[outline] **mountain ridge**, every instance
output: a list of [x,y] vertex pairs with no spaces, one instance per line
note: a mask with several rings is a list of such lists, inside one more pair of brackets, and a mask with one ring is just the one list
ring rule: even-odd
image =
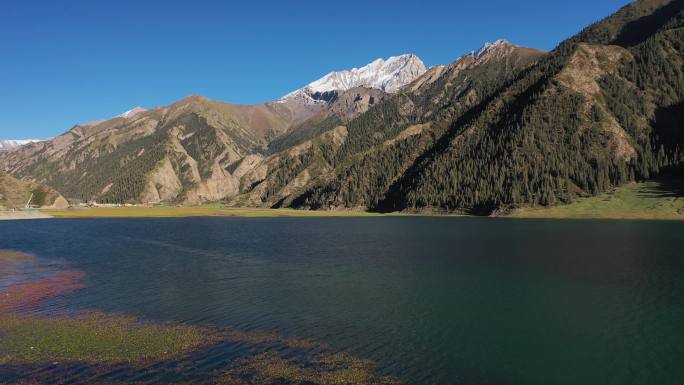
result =
[[345,91],[358,87],[374,88],[389,93],[393,93],[412,81],[426,71],[425,66],[420,58],[412,54],[404,54],[397,56],[392,56],[387,59],[377,59],[360,68],[354,68],[350,70],[334,71],[311,83],[282,97],[279,101],[297,100],[304,103],[313,103],[329,101],[330,93],[337,91]]
[[[372,85],[386,85],[383,71],[370,71],[369,82],[356,87],[359,70],[350,82],[324,77],[310,84],[320,87],[293,91],[303,97],[289,97],[259,105],[234,105],[194,96],[163,107],[137,113],[129,119],[116,118],[90,127],[77,126],[59,137],[0,155],[0,165],[14,175],[37,180],[57,188],[72,199],[111,202],[194,204],[219,200],[231,206],[283,207],[383,211],[411,211],[434,210],[487,214],[518,207],[569,203],[576,197],[595,195],[630,181],[643,180],[684,162],[684,134],[680,128],[684,113],[684,52],[684,0],[639,0],[568,38],[549,53],[519,46],[501,39],[461,56],[449,64],[409,73],[403,86],[388,93]],[[628,32],[633,25],[647,26],[639,34]],[[384,61],[375,63],[373,69],[382,68]]]
[[31,143],[39,142],[42,140],[34,139],[23,139],[19,140],[0,140],[0,152],[9,151],[10,151],[17,148]]

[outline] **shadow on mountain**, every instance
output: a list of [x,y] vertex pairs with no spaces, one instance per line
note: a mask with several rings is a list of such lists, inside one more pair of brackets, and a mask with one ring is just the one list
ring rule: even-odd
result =
[[641,43],[656,32],[673,17],[684,9],[684,0],[674,0],[669,4],[660,8],[650,15],[642,17],[627,24],[623,27],[618,37],[611,43],[625,47],[631,47]]
[[684,148],[684,102],[667,107],[660,108],[656,110],[653,122],[653,130],[652,134],[655,143],[661,143],[668,159],[669,166],[663,167],[660,171],[660,176],[654,179],[658,187],[652,191],[648,191],[644,195],[660,197],[684,197],[684,162],[680,157],[681,149]]

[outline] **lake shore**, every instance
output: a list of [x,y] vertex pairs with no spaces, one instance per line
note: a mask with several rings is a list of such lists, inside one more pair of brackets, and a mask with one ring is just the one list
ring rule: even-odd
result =
[[359,211],[326,211],[259,208],[241,208],[225,207],[217,205],[198,206],[174,207],[168,206],[148,207],[138,206],[73,208],[61,210],[40,210],[46,215],[53,218],[152,218],[175,217],[208,217],[212,216],[221,217],[371,217],[393,215],[409,215],[396,213],[392,214],[384,214]]
[[34,210],[29,210],[25,211],[0,211],[0,220],[18,220],[37,219],[41,219],[52,218],[52,216],[42,211]]
[[[627,220],[684,220],[684,198],[679,194],[664,192],[660,182],[630,183],[610,192],[593,197],[578,198],[569,204],[546,207],[532,207],[520,208],[494,216],[499,218],[544,219],[604,219]],[[453,213],[428,210],[406,212],[380,213],[357,210],[311,210],[229,207],[218,204],[209,204],[200,206],[133,206],[111,207],[83,207],[64,209],[48,209],[24,211],[0,211],[0,220],[42,219],[47,218],[141,218],[206,217],[365,217],[390,216],[439,216],[462,217],[464,213]]]

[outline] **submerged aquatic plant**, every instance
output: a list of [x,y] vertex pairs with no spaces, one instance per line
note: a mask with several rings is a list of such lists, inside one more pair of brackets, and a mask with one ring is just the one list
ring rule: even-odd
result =
[[215,385],[235,385],[239,384],[258,385],[284,384],[335,385],[396,385],[400,382],[395,377],[379,376],[375,374],[376,364],[372,361],[342,352],[336,353],[321,353],[310,355],[305,354],[292,357],[287,357],[274,350],[251,357],[245,358],[228,370],[216,377]]
[[[46,277],[30,281],[11,284],[0,291],[0,367],[40,367],[44,365],[88,365],[98,374],[113,368],[135,372],[135,368],[155,366],[159,363],[175,361],[181,366],[191,358],[190,353],[223,343],[241,343],[251,347],[246,355],[236,361],[226,363],[225,367],[204,373],[217,384],[249,384],[392,385],[398,383],[395,378],[375,376],[375,362],[345,353],[331,353],[326,345],[320,342],[292,337],[285,337],[269,331],[244,331],[227,327],[213,328],[170,322],[148,322],[133,316],[100,312],[81,312],[67,316],[51,316],[36,311],[43,300],[65,295],[84,288],[83,272],[71,270],[55,270]],[[35,260],[33,255],[13,252],[0,252],[0,271],[19,274],[23,262]],[[19,379],[25,381],[45,379],[45,373],[39,370]],[[103,378],[98,382],[107,383],[107,379]]]
[[75,361],[87,363],[120,362],[133,362],[152,359],[170,358],[207,345],[215,340],[215,335],[206,329],[188,325],[148,323],[130,316],[96,312],[83,314],[68,318],[50,318],[13,316],[0,318],[0,332],[3,336],[3,342],[0,346],[0,364],[33,363],[59,361]]
[[[71,293],[84,288],[83,272],[71,270],[55,270],[47,277],[9,285],[0,291],[0,335],[2,339],[0,346],[0,364],[34,363],[60,361],[74,361],[88,363],[115,362],[130,362],[171,357],[208,345],[217,339],[217,334],[207,328],[173,323],[149,323],[131,316],[98,312],[82,312],[70,317],[50,317],[34,312],[42,301]],[[34,256],[25,253],[2,251],[0,255],[0,267],[3,271],[14,272],[17,262],[36,260]]]

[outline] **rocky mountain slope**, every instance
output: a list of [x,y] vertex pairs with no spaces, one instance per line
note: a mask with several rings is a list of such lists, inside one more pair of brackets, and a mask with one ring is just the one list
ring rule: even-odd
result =
[[[349,89],[328,88],[329,101],[310,104],[296,99],[283,100],[256,105],[236,105],[218,102],[201,97],[189,97],[169,106],[149,110],[137,107],[109,120],[95,121],[75,126],[66,133],[48,141],[28,145],[3,154],[0,162],[7,171],[21,178],[38,180],[56,188],[74,201],[98,201],[104,203],[140,202],[145,203],[171,202],[189,204],[220,200],[240,194],[244,174],[256,168],[268,155],[300,143],[340,123],[355,117],[385,98],[387,94],[379,89],[356,87]],[[403,78],[399,76],[386,82],[396,85]],[[395,76],[402,70],[393,66]]]
[[501,40],[489,43],[445,66],[426,67],[413,55],[403,55],[349,71],[333,73],[275,102],[249,106],[228,104],[197,97],[186,98],[170,106],[132,112],[107,121],[77,126],[53,140],[31,144],[0,155],[0,166],[16,177],[35,180],[54,187],[72,200],[111,202],[175,203],[190,204],[219,200],[238,206],[358,209],[381,211],[416,210],[443,210],[487,214],[515,207],[567,203],[579,196],[595,195],[629,181],[646,179],[684,163],[684,0],[640,0],[563,42],[549,54]]
[[237,191],[238,182],[235,176],[225,170],[251,153],[257,156],[266,147],[266,137],[274,131],[283,130],[299,119],[298,112],[277,104],[248,106],[232,105],[213,101],[200,97],[189,97],[170,106],[120,116],[110,120],[75,127],[66,133],[51,140],[28,145],[3,155],[2,161],[10,173],[23,178],[35,178],[61,191],[71,199],[84,201],[97,200],[104,202],[137,202],[154,203],[162,201],[176,201],[191,203],[220,199]]
[[4,172],[0,171],[0,210],[23,208],[28,204],[31,206],[43,207],[62,208],[67,207],[68,203],[58,192],[48,187],[35,182],[20,180],[13,177]]

